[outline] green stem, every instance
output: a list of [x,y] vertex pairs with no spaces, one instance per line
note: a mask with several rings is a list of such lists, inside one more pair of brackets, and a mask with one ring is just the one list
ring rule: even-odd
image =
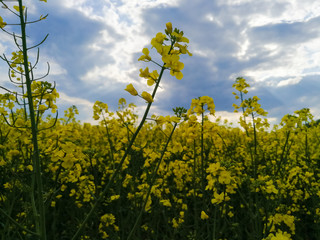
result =
[[213,231],[213,238],[211,239],[216,240],[216,230],[217,216],[217,206],[215,206],[214,209],[214,216]]
[[252,116],[253,127],[254,139],[254,152],[253,167],[254,173],[253,171],[254,177],[255,180],[257,177],[257,134],[255,122],[255,118],[253,113],[251,114]]
[[204,108],[203,104],[202,104],[201,123],[201,189],[202,193],[204,193],[205,189],[204,169],[204,138],[203,134],[204,128]]
[[38,236],[39,236],[38,233],[36,233],[24,227],[17,222],[11,217],[3,210],[0,207],[0,212],[8,218],[11,222],[17,226],[22,230],[33,235]]
[[[128,147],[122,158],[107,184],[99,196],[89,212],[75,234],[72,238],[71,240],[75,240],[79,237],[85,226],[85,225],[92,216],[99,204],[101,203],[109,189],[116,176],[117,176],[131,148],[138,134],[142,128],[146,119],[152,104],[152,102],[148,103],[148,104],[142,119],[137,129],[131,139],[128,145]],[[163,73],[166,68],[163,65],[157,82],[156,83],[154,90],[152,94],[152,98],[154,99],[154,97],[159,86]]]
[[285,151],[287,147],[289,142],[290,130],[286,132],[286,139],[283,147],[282,150],[280,157],[280,159],[277,164],[277,168],[275,172],[275,176],[276,175],[281,171],[281,165],[285,164],[284,163],[284,157]]
[[196,142],[194,139],[193,144],[193,157],[194,161],[193,166],[193,193],[194,211],[194,222],[195,228],[194,226],[196,238],[198,235],[198,228],[199,230],[198,223],[198,208],[197,210],[198,203],[196,195],[197,186],[196,185],[196,181],[197,177],[196,175],[197,171],[196,158]]
[[[35,177],[33,173],[32,177],[31,188],[30,196],[31,194],[31,204],[33,212],[34,217],[35,216],[39,216],[38,211],[36,206],[35,195],[34,197],[35,187]],[[35,224],[36,232],[40,232],[40,228],[39,223],[37,220]]]
[[151,179],[151,183],[149,186],[147,194],[141,209],[139,214],[135,222],[134,226],[128,236],[127,240],[130,240],[135,231],[140,220],[143,212],[147,204],[151,191],[153,185],[155,181],[156,175],[159,168],[162,160],[167,148],[170,141],[177,125],[177,123],[175,123],[172,131],[161,154],[161,156],[156,167],[154,171]]
[[21,30],[21,34],[23,55],[23,63],[25,72],[27,91],[28,101],[30,116],[32,135],[32,140],[34,149],[33,156],[33,162],[37,187],[37,200],[39,211],[39,216],[40,217],[36,216],[36,223],[38,223],[40,227],[39,235],[41,240],[47,240],[46,234],[46,230],[45,211],[43,198],[42,194],[43,190],[41,175],[41,171],[39,151],[38,144],[37,134],[38,134],[37,126],[35,118],[35,112],[33,104],[33,99],[31,87],[31,83],[29,67],[28,60],[28,52],[26,40],[26,24],[24,18],[22,0],[18,0],[19,4],[19,13]]

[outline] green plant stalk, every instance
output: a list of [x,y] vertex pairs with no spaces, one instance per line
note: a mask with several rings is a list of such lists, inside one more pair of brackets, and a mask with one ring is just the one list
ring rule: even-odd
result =
[[280,156],[280,160],[277,165],[278,169],[277,167],[276,176],[277,174],[278,173],[279,173],[281,169],[281,164],[283,163],[285,151],[287,147],[288,146],[290,133],[291,133],[290,130],[286,132],[286,138],[285,143],[282,149],[282,152]]
[[[253,128],[254,140],[254,146],[253,163],[253,175],[254,179],[256,179],[258,178],[257,171],[258,167],[257,162],[257,133],[254,114],[253,112],[251,113],[252,119]],[[254,195],[254,206],[256,210],[256,212],[255,216],[256,220],[255,219],[254,224],[255,230],[257,235],[260,235],[261,233],[261,226],[259,223],[258,218],[260,215],[258,204],[258,197],[256,193]]]
[[[30,195],[31,200],[31,204],[34,216],[38,216],[39,215],[38,212],[36,205],[35,196],[34,197],[35,187],[35,177],[34,175],[32,176],[31,189]],[[40,232],[40,228],[39,223],[37,220],[35,223],[36,232]]]
[[26,24],[24,18],[22,0],[18,0],[19,4],[19,12],[21,31],[22,44],[23,58],[23,62],[26,80],[27,93],[31,125],[32,135],[32,140],[34,149],[33,154],[33,162],[36,182],[37,184],[37,202],[39,210],[39,218],[37,215],[35,220],[37,224],[39,224],[40,229],[39,236],[40,240],[47,240],[46,234],[46,230],[45,211],[43,198],[42,194],[43,190],[41,175],[41,171],[40,160],[37,135],[38,133],[35,117],[35,112],[33,104],[33,99],[31,87],[31,83],[29,67],[28,60],[28,52],[26,40]]
[[[118,166],[113,173],[109,181],[99,196],[84,220],[79,227],[77,231],[74,235],[71,240],[75,240],[79,237],[85,226],[85,225],[92,216],[98,206],[104,198],[116,176],[117,176],[135,140],[138,134],[142,128],[146,119],[152,104],[152,102],[148,103],[148,104],[142,119],[137,129],[131,139],[128,145],[128,147],[121,160]],[[163,73],[166,68],[163,64],[159,77],[152,94],[153,99],[155,95],[159,86]]]
[[196,161],[196,142],[194,139],[193,144],[193,157],[194,161],[193,166],[193,193],[194,211],[194,216],[195,234],[197,238],[198,232],[197,230],[199,229],[198,226],[198,212],[197,205],[196,190],[197,186],[196,185],[196,166],[197,168]]
[[26,228],[21,225],[11,217],[4,211],[0,208],[0,212],[4,215],[14,224],[20,228],[24,231],[31,234],[35,236],[39,235],[38,234]]
[[[252,165],[254,165],[254,158],[251,147],[249,144],[248,148],[249,146],[249,150],[251,159]],[[244,116],[243,120],[244,118],[245,125],[247,125],[246,121],[245,110],[245,109],[242,105],[241,109],[242,107],[243,118]],[[244,101],[243,97],[243,93],[244,92],[240,91],[240,94],[241,106]],[[246,134],[249,138],[249,133],[247,128],[245,128]],[[253,124],[255,127],[254,122],[254,117],[252,114],[253,120]]]
[[150,185],[149,186],[147,194],[141,209],[139,214],[132,229],[129,234],[127,240],[130,240],[136,229],[141,218],[143,212],[147,204],[151,191],[153,185],[155,181],[156,175],[162,161],[164,155],[171,140],[173,134],[177,126],[177,123],[175,123],[173,128],[169,136],[165,146],[161,154],[160,158],[154,171],[152,176]]
[[216,240],[216,230],[217,216],[217,206],[215,206],[214,209],[214,216],[213,231],[213,237],[212,235],[213,238],[211,239]]
[[201,109],[202,107],[201,118],[201,189],[202,193],[204,193],[205,189],[204,169],[204,133],[203,135],[204,127],[204,111],[203,113],[204,107],[202,103]]
[[[243,106],[241,107],[242,109],[242,111],[244,119],[245,125],[246,123],[246,121],[245,110]],[[242,104],[244,100],[243,99],[243,94],[241,90],[240,92],[240,96],[241,104]],[[245,129],[247,136],[249,136],[249,134],[247,128]]]
[[308,131],[309,130],[305,129],[305,155],[308,160],[307,163],[310,163],[311,162],[309,150],[308,143]]
[[16,199],[15,197],[10,203],[9,206],[6,207],[7,212],[3,211],[5,210],[0,209],[1,212],[5,212],[4,213],[5,216],[9,216],[9,218],[7,218],[2,231],[3,232],[2,236],[2,240],[6,240],[6,236],[4,235],[7,235],[6,232],[10,232],[11,226],[9,225],[10,221],[15,220],[10,217],[12,212],[13,206],[15,205]]
[[109,128],[106,120],[104,116],[103,119],[105,125],[107,136],[108,141],[110,148],[110,157],[112,160],[113,165],[112,163],[113,171],[114,169],[114,151],[113,153],[114,148],[111,138]]
[[257,179],[257,132],[256,128],[255,119],[253,112],[250,114],[252,115],[252,119],[254,134],[254,152],[253,165],[254,175],[254,179]]

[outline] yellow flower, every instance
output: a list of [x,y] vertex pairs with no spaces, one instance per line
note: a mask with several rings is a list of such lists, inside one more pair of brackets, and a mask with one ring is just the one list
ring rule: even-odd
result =
[[119,199],[120,195],[114,195],[110,197],[110,200],[113,201]]
[[270,240],[291,240],[291,236],[290,234],[286,232],[282,232],[280,229],[276,234],[277,235],[271,234],[268,236],[271,237]]
[[8,105],[8,107],[10,110],[14,108],[14,103],[13,102],[9,102]]
[[73,197],[71,196],[75,195],[76,191],[75,189],[71,189],[69,196]]
[[234,213],[230,211],[229,210],[228,215],[230,218],[234,216]]
[[229,172],[225,170],[223,170],[223,172],[222,170],[218,179],[219,183],[224,184],[229,184],[231,181],[231,176],[230,172]]
[[161,44],[162,44],[165,39],[166,39],[166,35],[162,34],[164,33],[158,32],[160,33],[157,33],[155,38],[152,39],[151,43],[155,48],[156,46],[154,45]]
[[[175,70],[182,70],[184,65],[182,65],[184,64],[179,62],[180,57],[177,55],[166,55],[162,57],[162,61],[164,62],[166,67],[169,68],[175,68]],[[180,64],[180,66],[176,66],[178,65]]]
[[29,165],[25,167],[30,171],[33,171],[33,166],[31,165]]
[[48,109],[47,106],[46,106],[42,104],[40,106],[39,104],[38,110],[41,112],[43,112]]
[[185,37],[183,37],[183,33],[182,31],[179,33],[175,31],[176,32],[171,33],[173,34],[171,35],[175,37],[177,42],[184,42],[189,43],[189,39]]
[[175,218],[172,219],[172,224],[173,228],[178,228],[179,226],[179,225]]
[[266,182],[266,186],[265,191],[268,193],[272,193],[277,194],[278,192],[278,191],[273,184],[273,182],[274,181],[270,180]]
[[219,162],[215,163],[213,163],[209,165],[208,169],[206,170],[207,172],[213,174],[211,175],[216,176],[218,172],[221,167]]
[[16,128],[17,127],[21,127],[25,125],[25,123],[23,119],[19,118],[18,118],[15,123]]
[[145,54],[141,56],[138,60],[139,61],[143,61],[147,62],[151,60],[151,57],[149,56],[149,52],[148,48],[143,48],[142,53]]
[[170,22],[169,21],[166,25],[166,30],[164,31],[168,34],[171,34],[172,32],[172,23]]
[[169,49],[170,49],[170,46],[163,46],[163,43],[166,38],[166,35],[160,32],[156,34],[156,38],[155,36],[151,41],[151,45],[158,51],[156,52],[160,53],[161,55],[166,54],[167,54]]
[[171,70],[170,73],[173,77],[174,76],[179,80],[180,80],[184,77],[183,76],[182,72],[178,71],[175,71]]
[[148,79],[147,82],[148,86],[151,86],[156,82],[152,79]]
[[46,19],[46,16],[40,15],[40,18],[38,19],[42,20]]
[[211,201],[212,204],[216,204],[215,203],[219,204],[223,202],[224,201],[228,201],[230,200],[230,196],[229,198],[225,193],[221,192],[223,193],[219,194],[216,192],[214,192],[214,197]]
[[129,92],[130,94],[134,96],[138,95],[138,93],[135,88],[134,88],[132,84],[128,84],[125,90]]
[[4,28],[7,24],[7,23],[3,21],[2,17],[0,15],[0,28]]
[[176,76],[177,79],[180,80],[183,78],[183,73],[182,75],[181,71],[184,67],[184,64],[181,62],[179,62],[179,56],[177,55],[166,55],[162,57],[163,62],[165,63],[165,67],[170,68],[170,73],[172,76]]
[[175,123],[179,123],[180,121],[180,117],[174,116],[173,115],[170,119],[171,121]]
[[150,94],[147,92],[143,91],[141,95],[141,97],[147,101],[149,103],[153,102],[153,98],[152,98],[151,94]]
[[[20,10],[19,6],[13,6],[14,9],[18,12],[20,12]],[[26,6],[22,6],[22,11],[24,11],[25,7]]]
[[208,219],[210,217],[203,211],[201,211],[201,219],[204,220]]
[[139,76],[144,78],[148,78],[150,75],[149,68],[147,67],[144,69],[146,70],[140,69],[140,75]]
[[166,199],[162,199],[161,201],[160,199],[160,203],[164,206],[168,207],[172,207],[171,202],[170,204],[170,200]]
[[114,224],[116,219],[115,220],[115,216],[112,214],[104,214],[100,219],[101,223],[102,223],[107,227]]
[[12,189],[13,187],[13,185],[8,182],[4,184],[3,183],[4,188],[8,189]]
[[72,156],[68,156],[68,154],[63,160],[62,167],[66,168],[64,169],[69,169],[73,167],[73,163]]

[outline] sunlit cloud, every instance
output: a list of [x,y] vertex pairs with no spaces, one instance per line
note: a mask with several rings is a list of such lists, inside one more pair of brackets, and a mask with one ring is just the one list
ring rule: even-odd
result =
[[[159,69],[154,64],[137,62],[143,47],[151,47],[150,42],[157,32],[163,31],[166,22],[170,21],[176,26],[182,29],[190,40],[190,47],[193,57],[181,59],[186,64],[183,70],[184,78],[180,81],[173,78],[166,71],[150,114],[167,115],[172,113],[172,108],[176,106],[190,107],[191,98],[207,95],[214,99],[217,111],[230,121],[236,123],[239,116],[233,113],[232,105],[235,101],[232,92],[232,84],[236,77],[241,76],[246,78],[250,84],[249,96],[258,95],[269,114],[270,121],[279,121],[283,115],[303,107],[309,107],[315,115],[319,114],[317,86],[316,82],[320,75],[320,28],[320,2],[309,0],[304,1],[294,0],[266,1],[247,0],[189,1],[187,5],[183,0],[94,0],[73,0],[67,1],[57,0],[42,4],[31,3],[30,17],[38,17],[42,14],[49,14],[48,19],[40,23],[38,28],[30,28],[30,41],[35,43],[49,32],[49,37],[40,50],[41,63],[37,69],[37,74],[45,73],[48,60],[51,70],[47,80],[56,82],[57,90],[63,94],[58,103],[62,110],[73,104],[78,106],[80,113],[79,118],[83,121],[90,121],[92,104],[97,100],[106,102],[111,110],[116,110],[118,99],[123,97],[137,105],[137,114],[142,114],[145,105],[141,99],[132,97],[123,89],[131,82],[140,92],[153,90],[139,76],[139,68]],[[10,55],[14,45],[11,38],[0,33],[0,51]],[[6,78],[7,70],[4,63],[0,67],[0,78]]]

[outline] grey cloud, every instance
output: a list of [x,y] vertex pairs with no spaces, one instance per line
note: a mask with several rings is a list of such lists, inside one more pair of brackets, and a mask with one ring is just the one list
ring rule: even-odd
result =
[[[319,37],[319,17],[304,22],[280,23],[251,28],[248,23],[260,15],[277,18],[287,12],[290,6],[290,2],[280,1],[254,1],[237,5],[220,4],[219,1],[203,1],[180,1],[178,7],[171,7],[163,6],[145,10],[142,15],[144,22],[142,32],[151,38],[158,32],[165,28],[165,23],[171,21],[174,27],[181,28],[190,40],[190,50],[201,52],[208,56],[194,54],[193,57],[183,57],[182,61],[186,64],[183,72],[185,76],[181,81],[177,80],[167,72],[164,77],[164,92],[158,93],[155,104],[158,109],[168,112],[175,106],[189,107],[192,98],[207,95],[214,99],[217,110],[233,111],[232,105],[235,101],[232,92],[233,79],[249,69],[260,69],[272,71],[275,66],[284,65],[289,61],[297,45]],[[107,50],[102,53],[94,52],[87,48],[91,42],[99,42],[99,32],[103,29],[120,41],[124,38],[125,33],[117,35],[114,26],[92,20],[72,9],[60,10],[48,18],[50,38],[45,47],[46,54],[51,55],[63,66],[68,70],[68,75],[56,80],[64,90],[68,89],[69,93],[92,101],[101,100],[116,108],[118,97],[125,97],[130,102],[137,102],[137,99],[124,92],[125,85],[114,86],[111,79],[104,80],[111,86],[107,89],[92,85],[89,79],[86,83],[78,81],[87,71],[95,66],[104,66],[115,61],[108,54],[108,50],[114,46],[112,42],[106,44],[101,41],[101,47]],[[314,77],[306,77],[297,85],[286,86],[279,88],[267,86],[265,82],[257,82],[258,79],[247,78],[255,89],[248,93],[260,97],[262,106],[274,117],[280,118],[288,111],[293,112],[304,105],[297,100],[307,95],[317,95],[316,91],[320,90],[315,83],[318,79]],[[250,41],[245,57],[241,60],[237,56],[246,40]],[[279,46],[278,50],[272,55],[264,46],[273,42]],[[137,63],[138,53],[133,56],[127,56],[137,66],[153,68],[149,65]],[[209,13],[213,17],[213,21],[209,21],[206,17]],[[99,4],[91,3],[91,8],[103,3],[99,0]],[[316,100],[313,100],[308,107],[314,106]],[[96,14],[100,15],[101,8],[98,8]],[[268,79],[276,82],[281,79]]]
[[320,17],[311,19],[305,22],[281,23],[252,28],[249,33],[249,37],[257,44],[275,43],[283,45],[293,45],[305,42],[311,39],[319,37],[320,29],[319,31]]

